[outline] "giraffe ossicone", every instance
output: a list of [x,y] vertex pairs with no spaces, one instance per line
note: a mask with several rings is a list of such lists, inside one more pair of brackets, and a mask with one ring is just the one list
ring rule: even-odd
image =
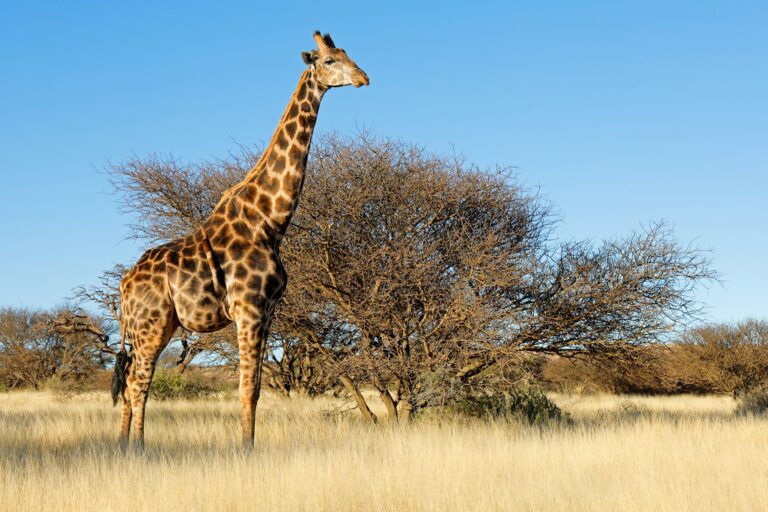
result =
[[[369,85],[368,77],[329,36],[314,32],[317,49],[301,54],[307,66],[270,142],[260,159],[241,182],[225,192],[209,217],[190,235],[146,251],[121,282],[121,348],[116,361],[112,392],[115,403],[120,395],[122,399],[119,445],[125,450],[132,429],[136,446],[142,449],[144,441],[144,413],[150,384],[159,355],[179,327],[198,332],[216,331],[234,322],[237,328],[240,376],[239,389],[242,411],[242,441],[245,448],[253,446],[255,409],[259,396],[264,347],[276,304],[287,285],[287,276],[279,258],[279,246],[294,213],[303,187],[305,167],[320,104],[325,93],[332,87]],[[130,355],[125,350],[126,337],[132,345]]]

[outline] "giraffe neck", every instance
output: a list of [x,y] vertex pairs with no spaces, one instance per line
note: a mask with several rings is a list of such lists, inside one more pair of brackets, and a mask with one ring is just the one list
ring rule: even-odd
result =
[[242,217],[252,222],[260,220],[266,223],[275,236],[281,238],[287,229],[297,205],[302,190],[307,159],[321,100],[327,89],[316,82],[312,68],[304,72],[273,136],[261,159],[240,184],[238,194],[242,203]]
[[[236,223],[258,236],[266,236],[280,241],[288,228],[299,201],[304,180],[304,172],[320,103],[327,88],[317,83],[312,68],[304,72],[269,144],[259,160],[240,183],[226,191],[203,225],[204,231],[218,244],[217,240],[225,245],[226,233],[225,224]],[[220,241],[218,234],[224,237]]]

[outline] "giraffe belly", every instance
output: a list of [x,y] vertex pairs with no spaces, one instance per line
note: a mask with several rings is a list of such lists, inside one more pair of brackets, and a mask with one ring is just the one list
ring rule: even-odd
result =
[[227,326],[231,321],[226,311],[226,304],[225,295],[215,287],[211,277],[204,275],[179,279],[177,283],[171,284],[171,292],[178,320],[183,327],[191,331],[204,333],[216,331]]
[[176,312],[180,323],[185,329],[196,332],[204,333],[216,331],[225,327],[231,323],[231,319],[227,316],[221,303],[217,304],[200,303],[200,301],[190,301],[190,303],[177,303],[176,308]]

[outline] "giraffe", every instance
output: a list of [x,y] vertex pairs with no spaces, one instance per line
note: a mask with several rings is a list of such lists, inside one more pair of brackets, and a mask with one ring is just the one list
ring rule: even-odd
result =
[[[333,87],[370,85],[368,76],[349,58],[344,50],[336,47],[329,35],[314,32],[316,50],[301,53],[307,66],[270,142],[260,159],[242,181],[226,191],[207,219],[192,234],[146,251],[121,282],[121,346],[116,359],[112,390],[113,402],[122,395],[119,446],[125,452],[132,427],[136,450],[144,448],[144,416],[149,387],[159,356],[179,326],[195,332],[212,332],[235,322],[239,354],[239,396],[241,404],[242,443],[245,449],[253,448],[255,411],[260,391],[260,381],[265,343],[275,307],[287,284],[287,275],[280,261],[279,248],[298,203],[303,186],[305,167],[320,103],[327,90]],[[130,354],[126,353],[126,337],[132,342]]]

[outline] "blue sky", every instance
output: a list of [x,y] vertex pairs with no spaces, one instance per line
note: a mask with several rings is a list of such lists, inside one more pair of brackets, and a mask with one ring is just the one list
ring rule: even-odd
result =
[[142,249],[127,237],[130,219],[119,211],[102,170],[106,163],[156,151],[191,160],[221,156],[243,144],[267,142],[302,71],[300,51],[312,48],[311,31],[326,30],[372,78],[370,88],[333,90],[324,101],[317,130],[350,133],[361,125],[382,136],[401,137],[438,152],[456,150],[480,165],[515,165],[522,183],[536,188],[555,205],[563,220],[557,232],[565,239],[618,237],[652,220],[669,220],[681,240],[710,250],[725,283],[701,294],[714,321],[768,316],[768,206],[768,2],[730,1],[562,2],[436,3],[424,2],[276,2],[270,6],[255,2],[7,2],[0,9],[0,305],[50,306],[60,302],[79,284],[92,282],[115,262],[133,263]]

